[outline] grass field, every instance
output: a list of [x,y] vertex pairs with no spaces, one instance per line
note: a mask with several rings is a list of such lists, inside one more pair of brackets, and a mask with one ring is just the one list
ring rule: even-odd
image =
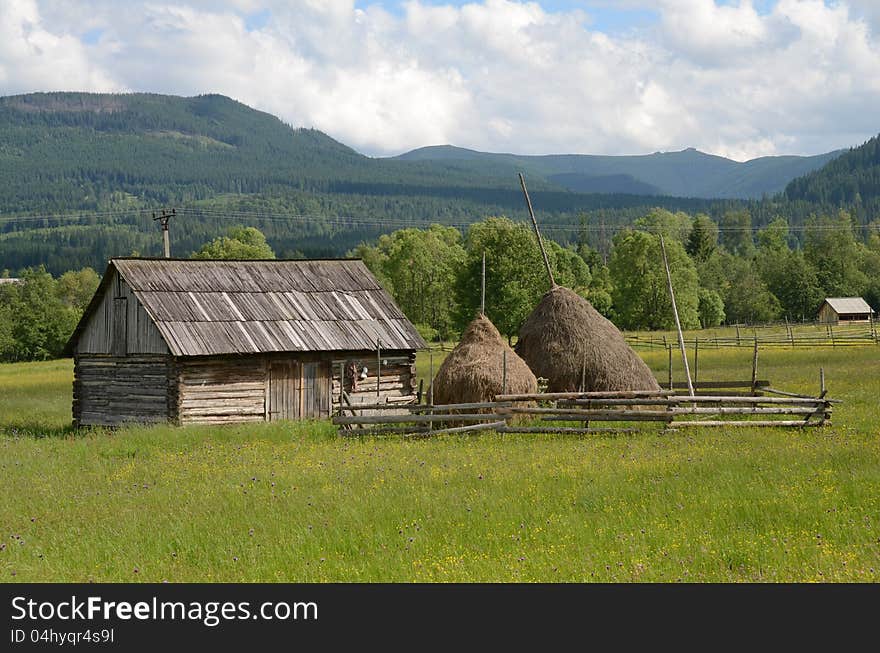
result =
[[[398,437],[340,439],[328,423],[272,424],[241,427],[156,427],[75,433],[69,429],[71,361],[0,366],[0,466],[4,498],[0,505],[0,581],[879,581],[880,570],[880,346],[835,349],[761,351],[760,376],[787,390],[816,392],[820,365],[825,369],[830,396],[845,400],[835,411],[833,426],[810,430],[752,429],[662,433],[653,427],[628,436],[544,437],[488,434],[409,441]],[[701,379],[749,378],[752,352],[734,349],[700,352]],[[660,378],[666,378],[665,351],[642,353]],[[427,375],[426,360],[419,360],[419,372]]]

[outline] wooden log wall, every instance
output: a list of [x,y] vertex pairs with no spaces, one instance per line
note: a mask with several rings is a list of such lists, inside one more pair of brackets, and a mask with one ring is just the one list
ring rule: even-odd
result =
[[269,358],[254,356],[178,359],[176,363],[178,398],[175,414],[177,421],[182,424],[193,423],[232,423],[264,421],[267,417],[266,408]]
[[[382,356],[381,376],[377,373],[378,368],[376,352],[357,352],[346,358],[335,357],[331,363],[331,390],[333,412],[338,413],[340,406],[340,365],[344,370],[344,383],[343,388],[351,404],[372,404],[389,402],[393,404],[394,400],[414,396],[416,391],[415,382],[415,354],[395,352]],[[357,371],[354,386],[348,370],[350,363],[354,363]],[[361,379],[360,375],[365,366],[367,370],[367,379]]]
[[[347,358],[330,358],[341,354],[289,354],[174,358],[170,356],[119,356],[80,354],[76,356],[73,411],[75,425],[115,425],[128,422],[223,423],[257,422],[269,419],[270,367],[273,361],[296,362],[298,372],[316,364],[325,370],[328,365],[332,376],[315,373],[309,395],[307,384],[296,385],[294,389],[305,394],[298,402],[301,410],[307,400],[313,404],[330,392],[332,403],[326,403],[320,415],[305,409],[301,414],[306,417],[328,417],[330,412],[339,410],[340,386],[340,364],[357,363],[358,378],[353,388],[348,370],[343,381],[348,400],[356,404],[377,402],[377,361],[374,353],[354,352]],[[378,384],[380,401],[396,408],[395,399],[415,397],[415,354],[392,353],[382,357],[381,380]],[[361,381],[359,374],[367,366],[367,378]]]
[[136,356],[118,357],[80,354],[75,357],[73,393],[73,417],[75,426],[113,426],[125,423],[151,423],[164,422],[170,419],[177,400],[172,359],[167,356]]

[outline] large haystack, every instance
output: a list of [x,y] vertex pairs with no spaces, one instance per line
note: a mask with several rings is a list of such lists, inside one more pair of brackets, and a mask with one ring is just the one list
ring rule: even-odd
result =
[[491,321],[481,314],[472,321],[465,330],[459,343],[447,357],[433,380],[433,401],[435,405],[492,401],[496,395],[501,394],[505,351],[506,355],[506,389],[508,393],[537,393],[537,379],[527,365],[507,344]]
[[575,392],[581,390],[582,374],[585,380],[584,391],[660,390],[659,386],[649,368],[625,341],[619,330],[586,300],[567,288],[557,286],[546,293],[520,329],[516,350],[537,376],[548,379],[548,392]]

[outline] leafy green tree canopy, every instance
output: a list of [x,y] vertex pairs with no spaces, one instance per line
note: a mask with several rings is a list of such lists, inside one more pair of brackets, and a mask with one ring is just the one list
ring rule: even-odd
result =
[[90,266],[77,271],[67,271],[58,278],[56,284],[56,294],[65,306],[76,309],[80,312],[84,311],[97,289],[100,282],[100,276]]
[[697,262],[705,262],[716,251],[718,244],[719,231],[717,224],[704,214],[699,214],[694,219],[692,226],[686,245],[686,252]]
[[752,218],[750,212],[745,209],[726,211],[720,220],[720,235],[721,243],[728,252],[737,256],[748,258],[753,257],[755,248],[752,236]]
[[450,338],[453,334],[453,316],[457,310],[455,288],[458,273],[465,261],[465,253],[460,232],[455,228],[434,224],[426,229],[408,228],[381,236],[375,246],[363,244],[354,250],[354,255],[362,258],[369,269],[375,273],[380,282],[395,298],[401,309],[423,334],[434,337]]
[[683,243],[687,243],[692,230],[692,221],[690,216],[680,211],[674,213],[662,208],[653,208],[648,214],[635,220],[634,225],[641,230],[647,231],[654,234],[662,234],[665,241],[674,240]]
[[[615,236],[614,245],[609,267],[614,289],[612,294],[615,314],[620,326],[627,329],[672,329],[675,325],[671,302],[669,295],[659,236],[641,231],[624,231]],[[698,278],[694,264],[679,241],[671,240],[665,244],[681,324],[684,329],[699,328],[699,313]]]
[[708,328],[715,327],[724,322],[725,318],[724,305],[723,300],[717,291],[699,288],[699,307],[698,309],[701,328]]
[[7,361],[40,360],[59,357],[81,314],[79,309],[67,305],[59,298],[55,280],[43,267],[26,269],[21,275],[21,283],[0,285],[0,357]]
[[[468,257],[459,275],[458,290],[460,308],[457,316],[459,328],[465,326],[479,310],[482,255],[486,252],[486,313],[500,331],[509,337],[517,333],[521,324],[550,287],[540,250],[532,230],[524,223],[516,222],[504,217],[492,217],[470,226],[465,242]],[[577,252],[545,239],[544,243],[556,282],[582,294],[587,294],[591,279],[589,268]]]
[[230,228],[225,236],[218,237],[202,246],[198,251],[193,254],[192,258],[201,259],[275,259],[275,254],[261,231],[253,227],[238,226]]

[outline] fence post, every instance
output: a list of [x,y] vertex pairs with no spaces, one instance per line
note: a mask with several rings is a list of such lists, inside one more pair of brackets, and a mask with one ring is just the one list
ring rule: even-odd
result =
[[824,397],[826,393],[825,379],[824,368],[820,367],[819,374],[820,372],[820,397]]
[[667,346],[668,356],[668,389],[673,392],[673,384],[672,361],[672,350],[671,346]]
[[585,354],[582,364],[582,369],[581,380],[580,391],[585,393],[586,381],[586,356]]
[[736,332],[737,346],[740,346],[740,331],[738,323],[736,326],[735,324],[736,330]]
[[429,351],[429,382],[427,398],[428,398],[428,405],[433,407],[433,380],[434,376],[433,371],[434,371],[433,358],[433,351]]
[[[429,367],[430,381],[428,391],[428,399],[429,413],[433,416],[434,395],[433,392],[433,380],[434,376],[433,372],[434,368],[433,363],[433,352],[431,350],[429,358]],[[433,421],[429,419],[428,426],[429,431],[433,430]]]
[[698,360],[699,344],[699,340],[698,336],[695,336],[694,351],[694,366],[693,383],[696,388],[698,379]]
[[343,409],[344,377],[345,361],[340,362],[339,369],[339,381],[340,385],[339,396],[339,414],[342,415],[343,414],[342,407]]
[[754,346],[752,368],[752,394],[754,395],[756,391],[757,374],[758,354],[758,342],[756,337],[754,341]]

